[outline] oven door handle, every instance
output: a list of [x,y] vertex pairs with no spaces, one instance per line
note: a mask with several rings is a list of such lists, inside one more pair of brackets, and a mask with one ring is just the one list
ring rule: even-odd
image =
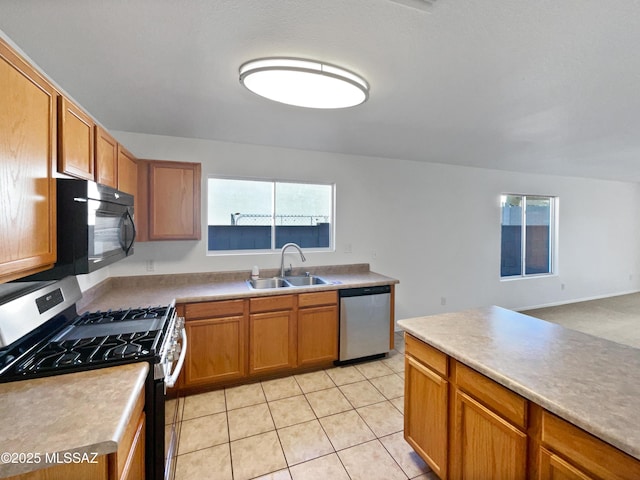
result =
[[180,355],[175,368],[171,375],[168,376],[165,380],[165,384],[167,388],[173,388],[177,380],[183,365],[186,354],[187,348],[187,340],[186,329],[183,327],[181,330],[182,343]]

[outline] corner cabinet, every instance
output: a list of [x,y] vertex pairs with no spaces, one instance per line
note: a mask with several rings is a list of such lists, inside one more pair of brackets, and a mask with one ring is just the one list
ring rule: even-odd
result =
[[138,160],[138,187],[139,201],[136,206],[139,213],[137,220],[139,233],[138,241],[186,240],[201,240],[201,165],[197,163],[178,162],[147,160]]
[[449,479],[557,480],[634,479],[640,478],[640,461],[632,457],[542,408],[442,352],[405,333],[405,439],[442,480]]
[[57,91],[6,44],[0,40],[0,283],[23,277],[52,267],[56,260],[56,191],[53,176],[56,160],[56,135]]

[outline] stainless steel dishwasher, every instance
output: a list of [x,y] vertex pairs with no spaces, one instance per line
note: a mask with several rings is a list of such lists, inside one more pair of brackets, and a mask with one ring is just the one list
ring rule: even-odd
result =
[[340,304],[340,347],[338,364],[350,363],[355,361],[383,356],[389,352],[391,287],[387,285],[339,290]]

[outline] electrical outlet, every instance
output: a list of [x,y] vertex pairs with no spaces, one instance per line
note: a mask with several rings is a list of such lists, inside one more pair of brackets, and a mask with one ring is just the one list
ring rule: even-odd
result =
[[350,254],[351,252],[352,254],[352,244],[350,243],[348,243],[344,245],[344,253]]
[[560,287],[562,289],[560,290],[565,290],[565,285],[563,282]]
[[442,298],[441,296],[440,303],[443,307],[444,306],[446,305],[447,301],[446,297],[443,296]]
[[376,250],[372,250],[371,253],[371,257],[372,259],[376,259],[377,257],[377,252]]
[[151,272],[153,272],[155,268],[154,264],[154,260],[147,260],[146,263],[146,271]]

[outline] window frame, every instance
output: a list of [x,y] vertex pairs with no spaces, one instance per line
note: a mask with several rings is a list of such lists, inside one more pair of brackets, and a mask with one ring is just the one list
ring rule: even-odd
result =
[[[559,238],[558,234],[559,228],[559,199],[558,195],[538,194],[506,193],[501,193],[499,198],[500,226],[501,230],[500,237],[500,252],[499,257],[500,261],[499,276],[500,281],[511,281],[538,278],[558,276],[558,252]],[[550,265],[549,272],[527,274],[526,271],[526,207],[525,209],[527,197],[534,197],[550,199],[549,243],[549,261]],[[502,197],[512,196],[520,197],[523,206],[522,210],[521,225],[521,251],[520,255],[521,267],[521,273],[517,275],[502,276],[502,220],[503,216]]]
[[[336,182],[327,182],[303,180],[274,178],[238,176],[228,175],[219,175],[211,174],[207,176],[206,189],[207,235],[205,244],[206,256],[227,256],[250,255],[280,254],[281,248],[275,247],[276,243],[276,226],[275,222],[276,208],[276,184],[281,183],[331,186],[331,211],[329,241],[329,247],[300,247],[305,253],[328,252],[335,252],[336,224]],[[271,207],[272,211],[271,222],[271,240],[272,248],[268,249],[247,249],[225,250],[209,250],[209,203],[210,179],[231,180],[270,183],[272,186],[271,197]]]

